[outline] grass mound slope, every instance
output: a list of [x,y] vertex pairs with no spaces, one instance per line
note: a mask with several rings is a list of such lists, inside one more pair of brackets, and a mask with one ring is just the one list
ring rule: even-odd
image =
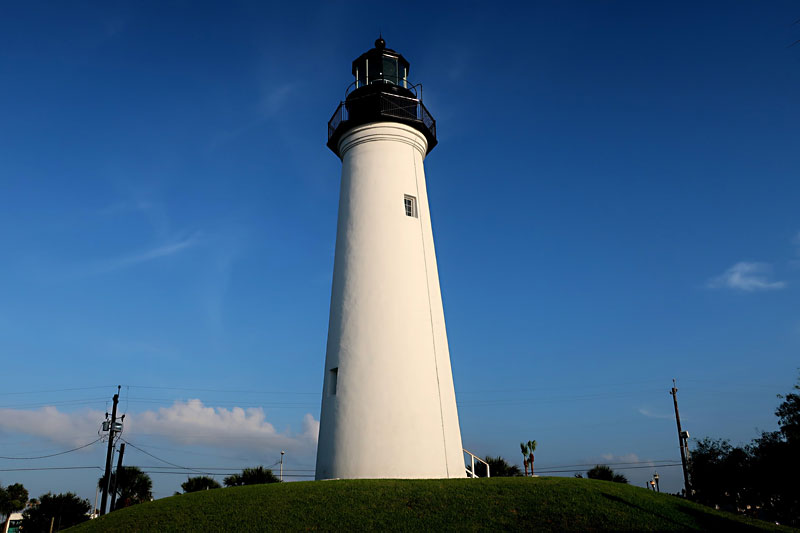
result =
[[106,532],[281,531],[379,531],[383,530],[488,531],[507,530],[530,531],[683,531],[688,530],[727,531],[790,530],[767,523],[713,510],[667,494],[661,494],[625,484],[585,479],[546,477],[542,478],[501,478],[469,480],[346,480],[273,484],[217,489],[175,496],[127,508],[77,526],[68,531],[78,533]]

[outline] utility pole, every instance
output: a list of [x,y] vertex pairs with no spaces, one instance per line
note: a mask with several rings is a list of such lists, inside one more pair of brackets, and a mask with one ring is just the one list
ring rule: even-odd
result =
[[281,451],[280,464],[280,480],[283,481],[283,457],[285,453],[284,451]]
[[109,428],[109,437],[107,455],[105,469],[105,479],[106,481],[101,500],[100,515],[104,515],[106,511],[106,507],[111,478],[111,470],[113,453],[114,433],[115,433],[114,428],[116,420],[116,414],[119,397],[119,392],[122,386],[118,386],[118,392],[113,397],[113,403],[111,421]]
[[687,499],[691,499],[691,493],[690,486],[687,463],[687,452],[688,444],[686,441],[689,435],[682,431],[677,399],[677,389],[675,380],[673,378],[673,387],[669,393],[673,396],[679,443],[685,487],[685,495]]
[[116,472],[114,476],[114,481],[111,490],[111,500],[109,510],[110,513],[114,510],[116,501],[117,493],[117,486],[119,481],[119,477],[121,470],[125,448],[125,443],[123,442],[120,448],[117,467]]

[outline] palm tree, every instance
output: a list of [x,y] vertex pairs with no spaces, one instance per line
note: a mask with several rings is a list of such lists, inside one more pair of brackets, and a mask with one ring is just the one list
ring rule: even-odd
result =
[[[139,468],[134,466],[120,466],[112,475],[112,485],[115,489],[117,496],[116,503],[113,510],[120,509],[132,505],[152,500],[152,481],[150,477]],[[99,480],[98,484],[101,489],[106,486],[106,477],[104,474]]]
[[221,486],[214,478],[207,476],[197,476],[188,478],[186,482],[182,483],[181,487],[185,493],[188,493],[197,491],[221,488]]
[[280,480],[273,474],[271,470],[262,466],[259,466],[255,468],[244,468],[241,474],[234,474],[225,478],[223,482],[226,487],[280,482]]
[[518,466],[509,464],[503,457],[499,456],[498,457],[486,456],[484,459],[489,466],[489,473],[491,477],[522,477],[522,472]]
[[521,443],[520,444],[521,452],[523,456],[523,463],[525,471],[525,475],[527,478],[528,474],[528,457],[527,459],[528,451],[528,443],[523,442]]
[[529,454],[530,471],[532,477],[534,474],[534,456],[533,452],[535,451],[537,444],[536,440],[532,440],[527,442],[527,446]]

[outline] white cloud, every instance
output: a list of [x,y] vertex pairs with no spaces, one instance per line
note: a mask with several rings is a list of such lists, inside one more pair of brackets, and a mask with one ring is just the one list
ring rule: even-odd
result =
[[639,463],[640,461],[639,457],[635,453],[631,453],[623,455],[617,455],[610,453],[604,453],[606,454],[601,454],[601,458],[608,463]]
[[[320,423],[310,414],[305,415],[301,423],[302,430],[298,433],[288,430],[280,432],[268,421],[263,408],[226,408],[206,406],[199,398],[186,401],[175,401],[171,406],[137,413],[129,413],[125,420],[125,436],[135,442],[137,433],[163,437],[167,440],[186,446],[196,445],[252,451],[289,449],[308,453],[315,447]],[[86,444],[96,437],[100,424],[104,418],[104,412],[92,410],[77,412],[61,412],[56,407],[51,406],[33,410],[11,409],[0,409],[0,431],[41,437],[55,443],[71,446]]]
[[104,418],[104,412],[93,410],[68,413],[61,412],[55,407],[49,406],[34,410],[11,409],[7,408],[0,409],[0,431],[16,434],[24,434],[44,438],[54,443],[70,446],[79,446],[87,443],[97,437],[97,432],[101,422]]
[[320,426],[320,422],[313,417],[309,412],[304,417],[303,422],[303,426],[304,430],[302,436],[306,439],[312,442],[317,443]]
[[660,419],[672,419],[674,415],[667,414],[663,414],[655,413],[651,412],[648,408],[642,407],[638,409],[639,413],[646,417]]
[[786,287],[786,283],[782,281],[770,281],[767,276],[771,271],[770,265],[766,263],[752,262],[739,262],[732,266],[721,275],[711,279],[707,284],[707,288],[728,288],[750,292],[762,290],[769,290],[782,289]]
[[312,439],[309,416],[303,421],[304,433],[294,434],[287,432],[279,433],[267,419],[263,408],[246,408],[234,407],[230,409],[206,406],[198,398],[186,401],[176,401],[172,406],[154,411],[146,411],[133,416],[129,427],[134,435],[137,432],[163,435],[171,440],[184,444],[250,448],[283,448],[300,446],[305,447],[316,442],[316,438]]

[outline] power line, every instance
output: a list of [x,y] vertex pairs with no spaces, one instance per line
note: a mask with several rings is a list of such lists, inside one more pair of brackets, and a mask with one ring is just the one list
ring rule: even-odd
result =
[[69,400],[64,400],[48,402],[23,403],[21,404],[9,404],[0,406],[2,408],[12,409],[22,407],[42,407],[60,405],[72,405],[96,403],[105,400],[105,397],[99,397],[95,398],[89,398]]
[[68,450],[52,454],[39,456],[25,457],[14,457],[0,456],[0,459],[13,460],[31,460],[47,458],[62,455],[76,451],[91,446],[102,439],[99,438],[87,444]]
[[[652,468],[656,467],[660,468],[665,467],[677,467],[683,465],[680,463],[676,463],[672,464],[667,464],[651,465],[637,466],[619,467],[615,469],[620,470],[639,469],[646,468]],[[585,467],[584,469],[575,469],[553,470],[546,470],[540,469],[536,471],[539,473],[561,473],[582,472],[586,471]]]
[[[170,452],[177,452],[182,454],[206,456],[213,457],[216,459],[229,459],[233,461],[244,461],[248,458],[239,456],[236,457],[223,455],[215,453],[209,453],[190,451],[186,449],[182,449],[166,447],[151,444],[147,444],[149,449],[153,449],[162,450]],[[142,433],[136,432],[136,437],[149,436],[154,436],[163,437],[164,435],[160,433]]]
[[[239,472],[245,468],[253,468],[249,466],[241,467],[223,467],[195,466],[193,467],[182,467],[191,469],[209,471],[215,470]],[[169,470],[173,467],[166,466],[150,465],[135,465],[139,468],[144,469],[158,469]],[[284,472],[314,472],[316,469],[286,469],[285,467]],[[265,466],[265,468],[269,468],[274,465]]]
[[113,386],[104,385],[102,386],[97,386],[81,387],[73,388],[51,389],[47,390],[27,391],[16,391],[12,392],[0,393],[0,396],[12,395],[17,396],[27,394],[29,395],[34,394],[38,394],[54,392],[80,391],[96,389],[113,388]]
[[[181,466],[170,462],[160,458],[146,451],[141,448],[120,437],[120,441],[121,440],[130,446],[147,455],[166,464],[173,466],[171,467],[179,468],[185,470],[195,471],[194,469]],[[197,473],[203,473],[202,471]]]
[[[156,475],[156,474],[179,475],[184,475],[188,474],[184,471],[149,471],[143,470],[144,473]],[[284,477],[301,478],[311,478],[316,477],[312,474],[286,474],[284,471]],[[225,475],[217,472],[197,472],[197,473],[210,476],[219,475]]]
[[574,464],[554,465],[542,467],[537,467],[540,469],[567,468],[581,466],[589,466],[604,465],[608,466],[627,465],[641,465],[660,466],[654,463],[669,463],[676,462],[678,459],[670,459],[668,460],[656,460],[642,461],[620,462],[602,462],[582,463]]
[[[510,392],[536,392],[552,390],[563,390],[563,387],[557,386],[551,386],[549,387],[540,387],[513,389],[509,389],[469,390],[464,391],[460,390],[456,390],[456,394],[480,394],[487,393]],[[640,380],[619,383],[598,385],[591,385],[581,386],[581,389],[592,388],[620,387],[630,385],[637,385],[641,386],[644,383],[654,383],[662,380],[657,379],[644,379]]]
[[160,398],[138,397],[131,397],[127,400],[131,403],[144,403],[167,404],[178,402],[187,402],[191,400],[198,400],[217,405],[269,407],[295,407],[318,406],[316,402],[311,403],[307,402],[289,402],[277,400],[263,401],[260,402],[251,400],[244,401],[242,400],[203,400],[199,398]]
[[27,468],[0,469],[0,471],[4,472],[21,471],[37,471],[60,470],[90,469],[97,469],[102,471],[103,469],[98,466],[73,466],[69,467],[49,467]]
[[280,391],[266,391],[238,389],[215,389],[193,388],[169,387],[131,385],[127,385],[128,387],[144,389],[161,390],[171,390],[191,392],[206,392],[229,393],[265,394],[286,394],[309,395],[321,395],[321,392]]

